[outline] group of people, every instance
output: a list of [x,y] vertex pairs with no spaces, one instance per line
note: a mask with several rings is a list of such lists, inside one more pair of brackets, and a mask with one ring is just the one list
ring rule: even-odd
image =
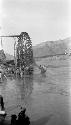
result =
[[40,69],[42,74],[46,72],[47,68],[45,65],[41,66],[40,64],[39,69]]
[[[30,120],[29,117],[25,113],[26,112],[26,108],[23,109],[21,106],[21,110],[20,113],[18,114],[18,116],[16,116],[15,114],[11,115],[11,124],[10,125],[30,125]],[[7,115],[6,113],[4,114],[3,111],[5,111],[5,108],[4,107],[3,97],[0,95],[0,119],[2,119],[2,120],[0,120],[0,125],[5,125],[5,122],[4,121],[5,121],[5,117]],[[4,117],[2,118],[2,117]],[[3,119],[4,118],[4,120]],[[2,112],[1,112],[2,111]]]
[[27,109],[23,109],[18,115],[18,118],[15,114],[11,116],[11,125],[30,125],[30,121],[29,117],[25,114],[26,110]]

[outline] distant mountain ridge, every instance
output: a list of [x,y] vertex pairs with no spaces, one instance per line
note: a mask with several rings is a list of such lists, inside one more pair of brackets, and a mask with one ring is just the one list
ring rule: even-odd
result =
[[[33,46],[33,53],[34,57],[44,57],[58,54],[63,54],[66,52],[64,51],[69,51],[69,48],[71,48],[71,37],[67,38],[62,40],[60,39],[56,41],[48,41],[38,44],[35,46]],[[7,53],[6,54],[6,60],[13,60],[14,58],[14,56]]]
[[59,54],[63,54],[67,51],[68,52],[71,47],[71,36],[70,38],[62,39],[64,40],[51,41],[47,41],[43,43],[37,45],[33,47],[34,58],[35,57],[42,57],[54,55]]

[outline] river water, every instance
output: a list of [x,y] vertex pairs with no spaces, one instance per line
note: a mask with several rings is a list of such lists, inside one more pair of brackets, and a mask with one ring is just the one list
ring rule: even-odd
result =
[[0,83],[0,93],[3,97],[4,99],[5,107],[7,114],[7,118],[10,118],[11,114],[18,114],[21,109],[19,108],[24,107],[22,108],[26,107],[26,115],[27,113],[30,118],[30,120],[33,122],[30,124],[35,125],[70,125],[71,123],[70,119],[71,113],[71,105],[70,107],[71,101],[70,84],[71,78],[69,74],[70,70],[70,68],[68,67],[62,67],[60,68],[49,68],[46,73],[47,74],[41,75],[40,73],[36,73],[32,76],[24,76],[24,78],[22,80],[17,78],[18,79],[10,78],[12,77],[7,78],[7,81],[5,81],[2,83]]

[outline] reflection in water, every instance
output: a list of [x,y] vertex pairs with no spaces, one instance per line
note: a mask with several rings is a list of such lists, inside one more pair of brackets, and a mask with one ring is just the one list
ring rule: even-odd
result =
[[[21,80],[21,84],[18,84],[18,86],[20,90],[21,100],[22,100],[29,97],[32,92],[33,86],[33,77],[27,76],[29,77],[24,77],[22,81]],[[20,81],[19,80],[19,82],[20,82]]]
[[17,109],[19,105],[21,108],[22,104],[24,107],[25,104],[28,105],[26,104],[28,99],[30,99],[30,94],[32,93],[33,85],[33,76],[31,77],[27,76],[29,77],[25,77],[21,80],[22,79],[8,79],[7,82],[5,82],[1,84],[0,85],[0,94],[3,96],[5,104],[5,107],[8,113],[11,115],[10,112],[12,111],[14,113],[19,111]]
[[42,74],[41,74],[43,78],[46,78],[46,74],[44,73]]

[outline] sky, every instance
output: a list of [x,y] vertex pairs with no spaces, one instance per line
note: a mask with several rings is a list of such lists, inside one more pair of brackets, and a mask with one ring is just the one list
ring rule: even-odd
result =
[[[0,35],[9,35],[20,34],[22,32],[28,32],[28,33],[31,38],[33,46],[34,45],[47,41],[62,39],[66,38],[71,36],[71,13],[70,15],[71,9],[71,0],[0,0]],[[11,38],[5,38],[7,39],[3,39],[3,48],[10,53],[13,53],[14,40]]]

